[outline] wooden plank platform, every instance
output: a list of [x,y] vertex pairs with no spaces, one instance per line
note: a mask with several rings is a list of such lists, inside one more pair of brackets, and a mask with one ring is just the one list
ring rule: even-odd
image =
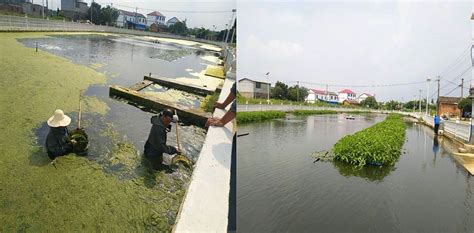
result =
[[168,101],[157,98],[122,86],[115,85],[109,87],[109,96],[122,98],[132,103],[136,104],[152,109],[156,111],[160,111],[166,108],[176,109],[179,117],[182,122],[186,124],[195,125],[200,127],[204,127],[207,120],[212,114],[203,110],[199,108],[192,108]]
[[153,84],[153,82],[148,80],[143,80],[145,81],[139,82],[131,86],[130,87],[129,89],[137,91],[139,91],[143,89],[152,84]]
[[169,78],[161,77],[153,77],[146,75],[145,74],[144,79],[170,88],[171,88],[202,96],[206,96],[210,94],[212,94],[217,90],[206,87],[193,84],[186,83]]

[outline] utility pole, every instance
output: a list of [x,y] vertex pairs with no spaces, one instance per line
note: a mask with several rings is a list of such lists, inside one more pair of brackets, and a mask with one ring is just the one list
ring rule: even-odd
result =
[[[270,80],[267,81],[269,81],[269,82],[267,86],[267,104],[270,104],[269,96],[270,92],[270,87],[271,83]],[[271,73],[269,72],[268,72],[264,75],[266,75],[268,79],[269,79],[269,76],[267,76]]]
[[232,26],[232,24],[236,10],[237,9],[232,9],[232,13],[231,20],[229,22],[229,26],[228,26],[226,35],[225,39],[225,43],[228,43],[228,38],[230,30],[230,29]]
[[92,18],[93,10],[93,6],[94,0],[92,0],[90,8],[91,14],[91,18],[90,22],[92,23]]
[[425,115],[428,115],[428,110],[429,102],[428,98],[429,100],[429,87],[431,79],[429,77],[427,80],[427,91],[426,95],[427,93],[426,98],[426,110]]
[[44,0],[42,0],[42,17],[44,20]]
[[422,100],[421,95],[422,91],[420,88],[419,93],[419,111],[421,115],[421,104]]
[[464,78],[462,78],[462,81],[460,86],[461,88],[461,100],[463,97],[463,88]]
[[[236,27],[234,27],[233,31],[232,29],[231,43],[232,45],[234,42],[234,36],[236,29]],[[236,20],[234,20],[234,24],[232,24],[236,26]]]
[[299,99],[299,81],[297,81],[297,103]]
[[437,80],[436,81],[438,82],[437,97],[437,102],[436,113],[439,117],[439,105],[440,89],[440,76],[437,76]]

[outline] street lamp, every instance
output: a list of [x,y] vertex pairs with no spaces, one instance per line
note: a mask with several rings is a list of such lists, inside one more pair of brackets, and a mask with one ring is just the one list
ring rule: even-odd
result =
[[428,108],[429,102],[428,104],[429,94],[429,87],[431,80],[429,77],[426,81],[427,81],[427,88],[426,103],[426,110],[425,114],[427,117],[428,113]]

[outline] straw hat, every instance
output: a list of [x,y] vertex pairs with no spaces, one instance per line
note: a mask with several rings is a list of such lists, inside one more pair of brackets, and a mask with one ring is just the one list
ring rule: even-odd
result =
[[66,115],[65,115],[63,111],[59,109],[57,109],[54,113],[54,115],[48,119],[47,124],[51,127],[62,127],[67,126],[70,124],[71,120],[71,118]]

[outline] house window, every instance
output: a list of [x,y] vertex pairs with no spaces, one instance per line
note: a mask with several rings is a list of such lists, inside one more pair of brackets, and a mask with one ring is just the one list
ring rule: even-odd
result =
[[261,83],[257,82],[256,83],[256,88],[261,88]]

